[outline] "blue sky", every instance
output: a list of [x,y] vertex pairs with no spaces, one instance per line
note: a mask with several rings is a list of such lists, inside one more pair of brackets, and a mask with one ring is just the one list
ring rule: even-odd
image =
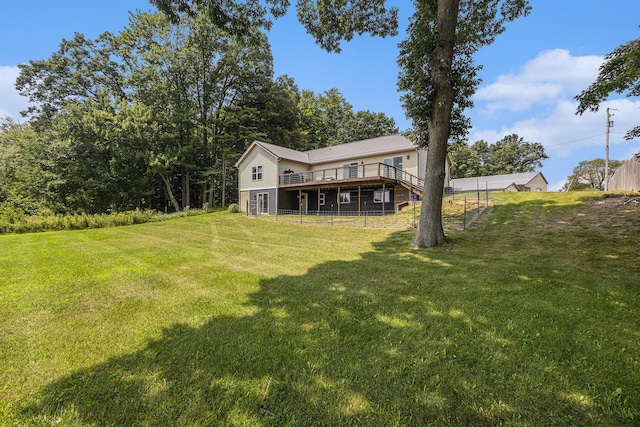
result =
[[[483,81],[475,97],[475,107],[467,112],[473,124],[469,137],[471,143],[481,139],[493,143],[506,135],[516,133],[527,141],[543,143],[549,158],[541,169],[553,190],[559,189],[565,179],[579,162],[605,156],[606,106],[615,109],[610,137],[610,159],[626,160],[640,150],[640,140],[624,141],[625,131],[640,123],[640,99],[615,96],[603,104],[599,112],[575,116],[576,103],[572,98],[595,80],[604,55],[622,43],[640,37],[640,2],[633,0],[584,0],[571,2],[564,0],[530,0],[533,7],[531,15],[509,24],[506,32],[477,55],[477,62],[484,65],[481,75]],[[402,131],[411,125],[402,110],[396,88],[398,43],[405,38],[405,29],[412,11],[412,2],[404,0],[393,0],[400,8],[401,29],[398,37],[382,39],[363,36],[344,44],[341,54],[327,54],[319,48],[296,21],[294,10],[276,22],[269,34],[274,60],[276,75],[287,74],[294,78],[299,87],[319,93],[334,87],[338,88],[355,109],[382,112],[394,118]],[[48,57],[57,50],[61,40],[79,32],[93,38],[105,31],[119,32],[127,23],[129,9],[152,10],[147,0],[88,1],[84,0],[24,0],[4,3],[0,20],[0,116],[8,115],[19,119],[18,112],[26,107],[26,101],[17,94],[13,86],[17,73],[17,64]]]

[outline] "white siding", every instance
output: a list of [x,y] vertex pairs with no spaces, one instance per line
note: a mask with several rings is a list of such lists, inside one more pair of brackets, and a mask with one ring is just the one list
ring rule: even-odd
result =
[[278,172],[280,174],[284,174],[286,170],[291,170],[294,172],[303,172],[309,170],[309,164],[301,163],[289,160],[282,159],[279,163]]
[[[385,158],[392,158],[398,156],[403,156],[403,170],[417,176],[417,169],[418,155],[417,150],[409,151],[372,156],[342,160],[334,162],[313,165],[310,170],[337,169],[342,170],[344,164],[355,162],[359,164],[366,164],[383,163]],[[406,158],[408,154],[409,159]]]
[[[418,158],[419,156],[418,163],[417,168],[418,168],[417,172],[415,175],[421,178],[424,178],[426,170],[427,152],[426,150],[418,150]],[[445,159],[445,164],[448,169],[448,163]],[[448,185],[446,180],[444,185]]]
[[[259,146],[254,146],[238,166],[239,187],[239,191],[254,189],[276,188],[278,177],[277,161],[274,157]],[[252,168],[255,166],[262,166],[262,180],[252,180]]]
[[542,175],[538,174],[531,181],[526,184],[527,187],[529,187],[531,192],[546,192],[547,190],[547,184]]

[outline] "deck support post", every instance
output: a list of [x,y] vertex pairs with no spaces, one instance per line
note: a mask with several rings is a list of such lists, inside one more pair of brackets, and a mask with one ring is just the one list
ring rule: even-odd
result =
[[386,194],[385,187],[386,183],[387,182],[383,181],[382,194],[382,216],[386,215],[385,214],[386,204]]
[[302,191],[303,190],[299,189],[299,193],[298,197],[299,201],[299,210],[300,222],[302,225],[302,196],[301,198]]

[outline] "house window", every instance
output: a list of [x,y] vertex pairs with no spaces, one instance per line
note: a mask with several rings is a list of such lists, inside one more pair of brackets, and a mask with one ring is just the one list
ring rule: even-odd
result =
[[322,206],[326,205],[325,204],[325,193],[320,193],[319,198],[319,204]]
[[341,204],[347,204],[351,202],[350,199],[350,192],[341,192],[339,196],[339,200]]
[[[379,191],[374,191],[374,203],[382,203],[383,201],[383,191],[381,190],[377,190]],[[390,202],[390,191],[385,189],[384,194],[384,202],[386,203]]]
[[261,166],[256,166],[252,167],[252,180],[254,181],[258,180],[262,180],[262,166],[260,165]]

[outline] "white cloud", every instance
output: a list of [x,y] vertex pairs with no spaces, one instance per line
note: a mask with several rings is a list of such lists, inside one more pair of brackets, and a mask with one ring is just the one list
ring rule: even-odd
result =
[[6,66],[0,65],[0,117],[9,116],[18,121],[24,120],[21,117],[20,112],[28,108],[29,104],[27,98],[21,96],[15,88],[15,81],[19,74],[19,68],[16,66]]
[[558,191],[579,161],[605,157],[606,133],[606,108],[610,108],[614,125],[610,130],[610,159],[625,160],[640,150],[640,140],[628,141],[623,138],[627,131],[640,124],[640,99],[613,94],[608,101],[602,103],[598,112],[589,112],[576,116],[577,102],[573,97],[589,86],[596,79],[603,57],[594,56],[572,57],[568,51],[559,49],[543,52],[522,66],[517,74],[502,75],[480,89],[474,99],[476,103],[472,119],[474,126],[469,135],[469,143],[482,139],[491,144],[510,134],[517,134],[526,141],[542,143],[549,158],[543,162],[542,171],[549,181],[549,191]]
[[567,178],[566,178],[554,183],[550,183],[547,190],[552,192],[556,192],[562,190],[564,186],[567,181]]
[[516,134],[531,142],[539,142],[543,144],[548,152],[561,157],[565,157],[587,146],[597,146],[605,144],[606,124],[606,107],[611,108],[612,118],[614,125],[610,130],[610,145],[631,143],[623,138],[626,131],[640,124],[638,120],[640,108],[640,100],[624,99],[613,100],[603,103],[599,111],[594,113],[590,112],[580,116],[575,114],[578,102],[568,99],[561,99],[556,101],[551,110],[536,117],[520,120],[499,129],[485,129],[473,130],[469,139],[472,142],[482,139],[490,143],[497,141],[510,134]]
[[523,65],[518,74],[504,74],[499,76],[495,82],[479,88],[474,99],[486,104],[484,113],[493,114],[500,110],[519,111],[527,110],[537,103],[551,103],[559,99],[574,96],[594,81],[597,76],[598,70],[603,61],[603,56],[583,56],[577,57],[571,56],[569,51],[562,49],[542,51],[537,57]]

